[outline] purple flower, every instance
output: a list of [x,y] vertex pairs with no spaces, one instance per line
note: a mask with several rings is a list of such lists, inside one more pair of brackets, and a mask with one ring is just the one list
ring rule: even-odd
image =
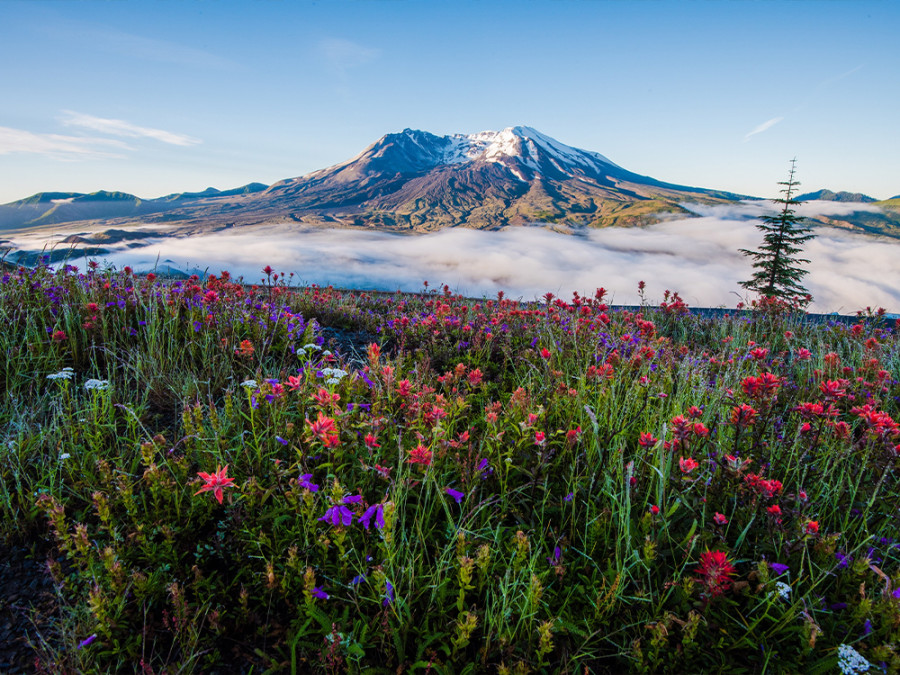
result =
[[344,504],[336,504],[328,509],[324,515],[318,519],[318,520],[327,522],[335,526],[341,525],[348,526],[352,523],[353,513]]
[[460,504],[463,497],[465,496],[464,493],[449,487],[445,489],[446,494],[452,497],[456,500],[457,504]]
[[896,599],[900,599],[900,588],[898,588],[894,590],[892,594],[892,597]]
[[574,497],[574,493],[570,492],[564,497],[564,501],[566,502],[570,502],[572,501]]
[[842,569],[847,568],[850,562],[852,562],[852,558],[843,554],[840,552],[836,551],[835,556],[838,561],[838,568]]
[[362,500],[362,496],[358,495],[354,495],[352,496],[348,496],[343,498],[343,501],[347,503],[357,503],[361,501]]
[[314,474],[308,473],[300,476],[298,480],[298,483],[301,488],[307,489],[314,493],[319,490],[319,486],[309,481]]
[[284,445],[288,445],[288,441],[283,438],[279,436],[275,436],[275,440],[279,442],[280,444]]
[[562,552],[560,547],[556,546],[554,550],[553,556],[546,558],[551,565],[556,566],[561,564],[561,560]]
[[87,638],[79,643],[78,647],[76,648],[81,649],[89,645],[97,638],[97,634],[92,634]]
[[863,627],[864,632],[863,635],[865,636],[869,635],[872,631],[873,629],[871,621],[867,618],[864,623],[864,629]]
[[311,592],[311,595],[315,597],[320,599],[327,600],[330,596],[325,592],[323,591],[321,587],[314,587]]
[[770,563],[769,566],[779,575],[781,575],[788,571],[789,571],[789,566],[781,563]]
[[386,595],[383,601],[383,606],[387,606],[393,602],[395,597],[394,594],[394,590],[391,582],[386,580],[385,582],[386,586]]
[[372,517],[375,516],[375,527],[380,530],[384,528],[385,524],[383,516],[383,504],[379,503],[369,507],[359,519],[359,523],[363,525],[365,529],[369,529]]
[[357,585],[365,581],[366,579],[366,575],[362,574],[356,576],[351,580],[351,584],[353,585]]

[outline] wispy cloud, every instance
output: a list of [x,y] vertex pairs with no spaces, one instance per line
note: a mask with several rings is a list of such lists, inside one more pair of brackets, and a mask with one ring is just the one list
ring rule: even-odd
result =
[[783,120],[785,118],[780,116],[768,120],[759,125],[746,134],[743,140],[746,143],[754,136],[758,134],[763,133]]
[[120,158],[124,156],[118,151],[131,150],[129,146],[122,141],[111,139],[30,132],[30,131],[0,126],[0,155],[16,153],[37,154],[60,160],[71,160],[95,158]]
[[381,54],[381,50],[364,46],[346,39],[338,38],[329,38],[320,40],[317,46],[317,51],[331,69],[342,77],[346,76],[349,70],[366,64],[378,58]]
[[133,138],[150,138],[165,143],[180,146],[189,146],[199,144],[200,140],[189,136],[158,129],[139,126],[122,120],[97,117],[72,111],[63,111],[63,116],[60,121],[66,126],[72,126],[89,129],[98,132],[111,135]]
[[68,20],[44,26],[44,31],[52,37],[68,42],[76,40],[80,48],[87,48],[150,62],[170,64],[207,70],[233,71],[246,69],[243,65],[213,52],[169,41],[152,38],[106,26],[101,26],[80,21]]

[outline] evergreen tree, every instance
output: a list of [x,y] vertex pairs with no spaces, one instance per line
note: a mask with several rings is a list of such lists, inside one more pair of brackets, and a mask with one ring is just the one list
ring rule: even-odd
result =
[[799,267],[810,260],[795,257],[802,249],[802,244],[813,238],[810,228],[802,224],[804,218],[796,215],[792,207],[800,203],[792,197],[800,183],[794,179],[796,158],[791,163],[789,180],[778,184],[786,187],[780,191],[785,197],[773,201],[784,206],[778,215],[760,217],[761,223],[756,227],[764,233],[763,243],[757,251],[739,249],[743,254],[752,258],[755,271],[751,279],[740,284],[745,288],[757,292],[762,296],[805,305],[812,299],[807,290],[799,282],[809,272]]

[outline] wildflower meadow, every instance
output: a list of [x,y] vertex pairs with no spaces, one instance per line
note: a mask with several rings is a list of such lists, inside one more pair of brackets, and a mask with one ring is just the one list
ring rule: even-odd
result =
[[48,673],[727,673],[897,673],[900,669],[900,546],[898,474],[900,459],[900,344],[897,324],[878,311],[863,311],[855,321],[815,321],[778,302],[704,317],[667,291],[663,303],[623,310],[607,307],[605,292],[531,301],[463,297],[444,287],[407,295],[300,287],[268,268],[254,286],[222,274],[173,281],[90,264],[83,271],[69,265],[0,271],[0,538],[44,562],[56,589],[55,609],[23,635],[34,649],[34,671]]

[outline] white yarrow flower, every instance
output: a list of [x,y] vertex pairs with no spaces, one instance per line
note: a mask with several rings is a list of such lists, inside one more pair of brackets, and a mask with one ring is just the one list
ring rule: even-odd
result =
[[791,589],[790,585],[782,581],[776,581],[776,590],[779,597],[783,600],[790,601]]
[[65,460],[71,457],[70,453],[62,453],[60,456],[60,461]]
[[867,659],[866,659],[850,645],[842,644],[838,648],[838,668],[843,675],[855,675],[869,671],[871,665]]
[[74,373],[73,369],[69,367],[61,369],[61,371],[53,374],[47,375],[46,378],[50,380],[69,380],[73,377]]
[[84,384],[85,389],[90,390],[96,390],[101,391],[106,390],[109,386],[109,380],[89,379]]
[[249,379],[240,383],[240,386],[250,388],[258,388],[258,384],[257,384],[256,380]]
[[308,350],[321,351],[321,347],[318,345],[314,343],[309,343],[303,346],[303,350]]

